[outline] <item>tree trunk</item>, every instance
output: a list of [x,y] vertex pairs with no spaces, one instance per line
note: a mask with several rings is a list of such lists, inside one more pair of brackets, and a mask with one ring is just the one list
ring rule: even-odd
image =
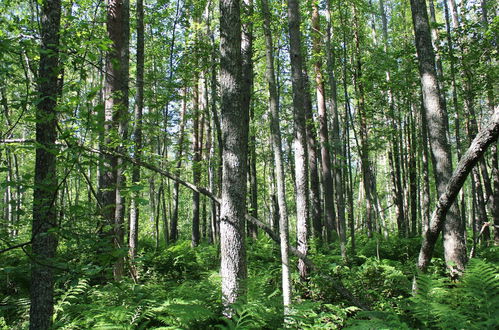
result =
[[[107,30],[109,38],[112,44],[106,55],[105,102],[105,120],[104,127],[105,135],[103,148],[107,149],[109,145],[111,150],[120,153],[122,143],[127,134],[128,108],[128,48],[129,26],[129,0],[108,0],[107,9]],[[124,203],[121,191],[124,184],[123,163],[122,157],[112,156],[106,156],[104,160],[104,167],[101,173],[102,177],[101,194],[105,224],[112,226],[112,241],[115,249],[123,249],[124,235],[123,223],[124,219]],[[117,257],[114,262],[113,269],[113,275],[116,280],[120,279],[123,274],[124,261],[122,257]]]
[[[411,0],[411,5],[418,58],[425,110],[425,120],[427,121],[433,162],[435,179],[439,195],[444,194],[445,186],[452,174],[452,166],[450,146],[447,140],[448,124],[447,114],[441,102],[437,76],[435,70],[435,57],[432,46],[425,0]],[[453,273],[462,273],[466,261],[466,248],[464,238],[464,230],[457,205],[454,205],[448,214],[444,230],[444,251],[446,263]]]
[[[314,1],[312,15],[313,55],[316,59],[314,65],[318,114],[320,143],[321,151],[322,189],[324,200],[324,205],[326,236],[328,242],[332,242],[332,233],[335,229],[336,225],[336,218],[334,206],[334,194],[330,152],[328,147],[330,146],[328,124],[328,116],[326,108],[326,100],[324,82],[322,74],[321,46],[321,31],[318,1]],[[316,232],[321,228],[315,228]],[[333,98],[336,100],[336,96]]]
[[56,168],[56,140],[58,83],[59,67],[59,38],[61,11],[61,4],[59,0],[44,1],[41,10],[41,42],[38,78],[38,89],[39,101],[36,108],[36,122],[35,175],[33,197],[33,214],[31,239],[32,245],[32,252],[30,298],[30,329],[35,330],[52,328],[53,302],[54,270],[51,265],[56,254],[57,246],[57,237],[52,230],[57,229],[58,223],[55,205],[58,186]]
[[368,233],[368,237],[372,237],[373,233],[375,218],[375,208],[376,202],[374,196],[375,190],[374,179],[369,158],[369,146],[366,107],[365,103],[364,88],[362,80],[362,67],[360,43],[360,30],[358,14],[356,6],[354,4],[354,20],[355,28],[354,32],[355,44],[356,62],[355,66],[354,83],[356,87],[358,106],[358,113],[360,125],[360,150],[361,166],[363,178],[362,179],[366,202],[366,222]]
[[[303,58],[301,50],[300,13],[298,0],[288,0],[288,22],[290,49],[293,97],[294,125],[294,140],[293,144],[294,152],[295,176],[297,221],[297,250],[307,256],[308,249],[308,173],[307,152],[305,103],[306,97],[306,87],[305,78],[303,75]],[[298,264],[301,279],[305,279],[308,274],[307,266],[301,259]]]
[[335,59],[333,54],[331,42],[332,34],[332,24],[330,2],[328,0],[326,13],[327,23],[327,28],[325,48],[327,59],[327,69],[329,77],[330,91],[329,104],[332,114],[332,145],[334,157],[333,158],[333,185],[336,198],[337,210],[336,229],[340,237],[340,248],[343,259],[346,259],[346,230],[345,207],[344,180],[343,172],[345,161],[345,154],[343,151],[342,138],[340,132],[340,127],[338,106],[337,83],[334,68],[334,63]]
[[436,208],[433,214],[429,228],[425,233],[418,260],[418,269],[425,271],[431,259],[433,250],[437,239],[446,219],[447,212],[452,208],[453,203],[468,175],[473,168],[486,151],[489,146],[497,141],[499,134],[499,107],[497,107],[489,122],[477,135],[471,144],[467,151],[459,162],[452,176],[448,181],[443,191],[440,195]]
[[[250,113],[250,119],[253,123],[254,119],[252,106],[253,82],[253,9],[253,0],[243,0],[242,5],[242,13],[245,18],[242,27],[242,37],[241,52],[243,65],[242,70],[243,79],[242,82],[242,108],[244,112]],[[250,201],[251,215],[258,219],[258,204],[256,162],[256,138],[254,133],[251,133],[249,146],[250,150],[249,159],[249,175],[251,191]],[[247,222],[248,231],[248,235],[255,239],[257,238],[257,228],[253,223]]]
[[[183,149],[184,139],[184,135],[186,116],[187,105],[186,96],[187,98],[186,91],[184,88],[182,98],[182,103],[180,116],[179,133],[177,147],[177,157],[176,155],[177,162],[175,174],[179,177],[180,175],[182,164]],[[176,180],[173,187],[173,195],[174,201],[172,217],[170,223],[170,238],[174,243],[178,238],[178,225],[179,203],[179,196],[180,192],[179,188],[179,184]]]
[[[136,93],[135,116],[134,139],[134,157],[140,160],[142,153],[142,119],[143,105],[144,83],[144,15],[143,0],[137,0],[136,16],[137,26],[137,43],[136,64],[137,68],[136,75]],[[131,202],[130,213],[129,236],[129,254],[132,264],[136,256],[137,250],[139,226],[139,219],[140,211],[139,206],[140,192],[138,189],[134,191]],[[134,164],[132,167],[132,182],[135,186],[140,184],[140,167]],[[135,268],[132,271],[135,278],[137,274]]]
[[266,78],[269,90],[269,107],[271,136],[277,191],[277,200],[279,219],[279,230],[282,272],[283,303],[286,315],[289,311],[288,309],[291,303],[291,285],[288,250],[289,246],[288,211],[286,203],[285,180],[282,151],[282,143],[280,130],[279,107],[279,100],[277,95],[276,80],[275,78],[273,46],[271,30],[271,16],[267,0],[261,0],[262,12],[264,20],[263,24],[266,46]]
[[309,189],[309,200],[310,204],[309,211],[309,217],[312,223],[313,235],[319,239],[322,237],[322,229],[323,225],[322,220],[322,211],[320,193],[320,186],[318,162],[317,161],[319,157],[317,147],[316,130],[312,110],[312,102],[310,92],[310,84],[308,74],[306,70],[303,71],[305,89],[304,94],[306,129],[307,154],[309,173],[310,186]]
[[[193,136],[192,144],[193,152],[192,169],[193,185],[199,185],[200,181],[201,152],[200,145],[201,136],[200,131],[201,126],[200,123],[199,96],[199,78],[197,73],[194,78],[193,97],[192,101],[193,103],[193,112],[192,116],[193,120]],[[200,240],[200,196],[198,192],[192,192],[192,223],[191,244],[193,248],[198,245]]]
[[225,307],[224,314],[228,317],[232,317],[234,311],[229,307],[236,302],[246,292],[244,282],[247,276],[245,240],[244,233],[247,171],[247,151],[249,114],[243,110],[241,102],[242,78],[240,3],[236,0],[220,0],[220,49],[221,53],[220,66],[221,118],[223,165],[220,235],[221,235],[221,251],[222,300]]

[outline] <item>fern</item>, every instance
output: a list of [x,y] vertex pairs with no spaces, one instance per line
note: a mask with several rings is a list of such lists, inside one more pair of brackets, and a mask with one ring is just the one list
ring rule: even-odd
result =
[[425,326],[443,329],[491,329],[499,327],[499,285],[499,275],[496,267],[481,260],[472,259],[459,282],[453,283],[446,279],[433,279],[427,275],[420,275],[417,281],[418,289],[416,295],[412,298],[410,307],[415,318]]

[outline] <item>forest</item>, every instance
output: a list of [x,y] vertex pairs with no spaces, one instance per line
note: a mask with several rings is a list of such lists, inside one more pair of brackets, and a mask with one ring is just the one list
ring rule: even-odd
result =
[[0,0],[0,329],[499,329],[499,137],[498,72],[499,3],[490,0]]

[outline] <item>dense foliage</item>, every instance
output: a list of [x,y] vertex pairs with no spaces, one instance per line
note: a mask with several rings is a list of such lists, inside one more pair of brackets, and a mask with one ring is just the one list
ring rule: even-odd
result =
[[[222,151],[227,133],[221,127],[221,61],[220,0],[143,0],[144,49],[139,46],[139,0],[61,0],[60,38],[57,92],[53,118],[57,123],[57,141],[51,148],[37,141],[43,78],[39,78],[41,57],[54,53],[42,47],[42,5],[52,0],[1,0],[0,5],[0,330],[29,328],[33,265],[49,268],[55,274],[53,329],[342,329],[499,329],[499,190],[498,144],[492,144],[463,186],[457,201],[467,250],[470,260],[461,276],[450,275],[441,237],[425,274],[415,267],[422,240],[438,198],[438,171],[425,116],[409,0],[298,0],[306,101],[307,151],[317,151],[302,167],[309,182],[308,229],[301,227],[297,216],[294,107],[287,0],[225,1],[242,5],[240,15],[244,39],[251,39],[250,74],[241,77],[248,86],[249,120],[248,164],[247,194],[242,198],[249,215],[267,225],[267,233],[240,219],[244,232],[248,273],[241,299],[227,309],[221,295],[220,201],[222,197]],[[441,101],[448,117],[445,129],[454,168],[479,130],[497,109],[498,4],[493,1],[429,0],[428,7]],[[291,247],[298,246],[297,232],[301,230],[309,238],[307,255],[313,265],[304,279],[297,272],[298,258],[290,253],[292,305],[283,307],[282,267],[278,242],[280,213],[270,102],[276,102],[281,156]],[[40,236],[32,227],[34,198],[36,169],[35,152],[42,150],[56,156],[56,190],[47,205],[57,219]],[[116,44],[109,35],[109,3],[120,3],[129,15],[117,32],[128,32],[126,46],[127,92],[109,93],[110,69],[121,67],[113,57]],[[33,251],[33,238],[56,237],[56,257],[43,259]],[[330,153],[331,195],[327,197],[321,151]],[[276,99],[271,101],[266,58],[272,49]],[[117,116],[108,100],[127,93],[129,105]],[[132,253],[132,213],[137,214],[137,244]],[[104,194],[118,191],[121,202],[105,203]],[[327,118],[318,113],[321,82]],[[120,173],[120,183],[104,184],[107,174]],[[320,142],[321,124],[329,134],[327,141]],[[327,223],[327,211],[331,210],[335,223]],[[144,63],[140,64],[137,55],[143,51]],[[120,261],[123,274],[115,275]],[[144,114],[136,115],[140,103]],[[107,220],[117,217],[121,225]],[[114,169],[106,162],[117,161]],[[121,216],[114,212],[119,203]],[[266,32],[274,44],[268,45]],[[309,164],[317,164],[314,174]]]

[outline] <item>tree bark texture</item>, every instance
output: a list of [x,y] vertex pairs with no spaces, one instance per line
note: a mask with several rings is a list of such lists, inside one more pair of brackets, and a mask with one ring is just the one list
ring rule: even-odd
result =
[[[435,57],[432,45],[426,4],[424,0],[411,0],[411,5],[416,45],[425,111],[425,119],[427,123],[436,184],[439,196],[444,193],[446,185],[452,174],[452,163],[450,146],[447,139],[448,127],[448,120],[446,111],[442,104],[435,67]],[[466,262],[466,248],[464,238],[464,227],[456,204],[448,212],[444,227],[444,252],[447,265],[453,272],[461,273]]]
[[56,136],[57,114],[56,109],[58,93],[59,57],[59,38],[61,11],[61,4],[60,0],[43,1],[41,9],[41,36],[40,57],[38,77],[38,86],[39,102],[36,108],[36,125],[35,174],[33,198],[32,243],[32,252],[30,297],[31,301],[30,310],[30,330],[49,329],[52,324],[53,307],[54,271],[50,264],[55,256],[57,247],[57,237],[51,230],[57,228],[58,224],[55,204],[58,186],[56,168]]
[[[137,32],[136,75],[136,93],[134,139],[134,157],[140,159],[142,154],[142,119],[144,87],[144,15],[143,0],[137,0],[136,9]],[[139,224],[140,211],[139,206],[140,191],[136,190],[133,194],[130,210],[129,239],[129,256],[132,261],[136,257],[138,240]],[[137,185],[140,184],[140,167],[137,165],[133,165],[132,170],[132,182]]]
[[[292,80],[294,120],[294,139],[293,143],[294,153],[295,181],[296,196],[297,238],[297,250],[307,256],[308,246],[308,172],[307,153],[305,104],[306,98],[306,86],[305,79],[303,75],[303,56],[301,52],[301,43],[300,20],[299,1],[295,0],[288,0],[288,22],[290,49],[290,53]],[[307,267],[304,262],[300,259],[299,266],[300,277],[304,280],[307,276]]]
[[279,101],[277,91],[274,67],[274,61],[273,46],[271,30],[271,16],[267,0],[261,0],[262,12],[264,20],[263,26],[266,45],[266,78],[269,90],[269,101],[270,125],[272,143],[277,192],[277,199],[279,218],[279,230],[282,272],[283,303],[286,315],[288,306],[291,304],[291,284],[289,262],[289,255],[288,251],[289,247],[288,210],[286,202],[285,177],[283,162],[281,133],[280,130]]
[[489,146],[497,141],[499,134],[499,107],[497,107],[489,122],[477,135],[466,152],[458,163],[457,167],[442,193],[441,193],[431,220],[430,225],[424,236],[418,260],[418,268],[425,271],[429,264],[436,241],[446,219],[447,212],[450,210],[455,200],[469,173],[483,155]]
[[[326,108],[326,100],[325,89],[322,71],[321,48],[322,50],[320,20],[319,12],[318,1],[314,1],[313,5],[312,18],[313,52],[316,59],[314,65],[318,114],[321,157],[322,185],[322,190],[324,198],[324,214],[326,233],[326,238],[329,242],[332,241],[332,233],[335,229],[336,225],[336,218],[334,204],[334,194],[332,173],[330,147],[328,124],[328,116]],[[317,227],[316,231],[321,229]]]
[[247,168],[247,152],[249,117],[248,112],[243,110],[241,103],[242,78],[240,2],[236,0],[220,0],[220,49],[221,53],[220,66],[221,118],[223,165],[223,171],[221,197],[221,217],[220,221],[221,247],[222,300],[225,307],[225,315],[231,317],[233,313],[230,308],[245,292],[244,281],[247,277],[245,239],[244,235]]

